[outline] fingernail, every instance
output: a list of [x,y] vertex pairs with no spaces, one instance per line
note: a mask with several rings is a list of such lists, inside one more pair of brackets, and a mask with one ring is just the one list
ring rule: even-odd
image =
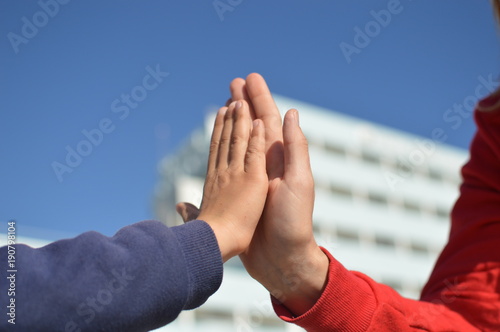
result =
[[260,124],[260,121],[258,120],[254,120],[253,123],[253,128],[257,128]]
[[237,101],[235,105],[235,110],[237,110],[243,106],[241,101]]
[[228,107],[228,109],[233,110],[235,110],[237,106],[238,101],[237,103],[237,101],[233,101]]

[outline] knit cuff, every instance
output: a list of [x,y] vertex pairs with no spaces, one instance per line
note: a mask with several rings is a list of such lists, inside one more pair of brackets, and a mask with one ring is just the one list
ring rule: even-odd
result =
[[321,248],[330,261],[327,285],[321,296],[313,307],[305,313],[295,318],[292,313],[276,299],[272,296],[272,301],[275,312],[279,317],[285,321],[299,325],[309,331],[329,331],[335,329],[335,331],[366,331],[370,324],[374,312],[376,308],[376,300],[373,291],[367,282],[353,273],[347,270],[325,249]]
[[214,233],[212,229],[206,222],[199,220],[193,220],[181,226],[172,227],[172,231],[175,233],[185,258],[189,281],[189,288],[188,297],[184,309],[193,309],[201,305],[219,288],[222,281],[223,269],[223,263],[220,250]]

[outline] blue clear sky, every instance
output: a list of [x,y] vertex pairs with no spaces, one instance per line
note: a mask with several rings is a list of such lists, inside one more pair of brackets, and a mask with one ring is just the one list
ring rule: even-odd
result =
[[[475,93],[479,76],[497,78],[500,72],[498,38],[488,0],[400,0],[354,1],[253,1],[225,0],[217,2],[223,12],[219,15],[212,1],[71,1],[56,8],[53,0],[42,0],[51,18],[37,1],[2,1],[0,5],[0,157],[0,222],[6,228],[6,220],[16,219],[20,228],[30,226],[76,234],[93,229],[111,235],[122,226],[153,217],[152,194],[158,178],[157,165],[162,156],[174,152],[193,129],[201,125],[208,108],[223,104],[228,96],[227,86],[231,79],[255,71],[263,74],[274,92],[423,136],[430,136],[432,129],[442,127],[448,135],[447,143],[463,148],[467,147],[474,130],[470,117],[459,123],[443,119],[447,110]],[[85,137],[82,131],[98,128],[102,120],[115,130],[103,135],[102,141],[59,181],[52,167],[53,162],[65,163],[67,145],[74,150]],[[357,39],[359,48],[348,63],[340,47],[342,42],[355,46],[356,27],[368,29],[370,41]],[[157,80],[146,78],[147,91],[143,86],[147,66],[170,74]],[[384,26],[376,22],[372,12],[389,9],[393,11],[390,18],[382,15]],[[121,96],[132,92],[142,101],[127,107]]]

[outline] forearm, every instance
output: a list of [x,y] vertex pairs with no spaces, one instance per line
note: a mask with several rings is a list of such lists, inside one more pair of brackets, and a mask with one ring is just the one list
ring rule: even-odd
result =
[[500,323],[498,312],[500,308],[497,283],[500,269],[500,255],[498,249],[498,240],[500,236],[500,144],[500,111],[475,114],[479,129],[471,148],[471,159],[463,169],[464,182],[461,188],[461,195],[452,212],[452,226],[449,242],[442,254],[430,279],[423,291],[421,301],[415,301],[403,298],[393,290],[360,273],[348,271],[331,256],[327,285],[320,298],[312,308],[302,315],[296,317],[283,306],[275,305],[276,310],[283,319],[297,324],[311,331],[446,331],[497,331]]
[[500,275],[500,252],[498,248],[500,236],[500,170],[500,110],[489,112],[476,112],[475,116],[478,130],[471,146],[470,159],[462,169],[463,181],[461,188],[461,194],[451,214],[452,222],[449,241],[439,258],[435,268],[429,280],[422,293],[422,299],[429,301],[439,300],[443,296],[447,298],[453,296],[448,306],[459,312],[467,319],[474,322],[481,330],[488,331],[498,330],[500,319],[498,315],[500,308],[500,300],[498,294],[498,279]]
[[[198,306],[219,287],[222,275],[222,264],[218,247],[213,233],[206,223],[197,221],[181,226],[169,228],[158,222],[148,221],[124,227],[112,239],[91,231],[73,239],[58,241],[39,249],[34,249],[21,245],[17,246],[18,278],[16,282],[16,326],[8,325],[4,319],[0,323],[0,329],[17,330],[86,331],[104,330],[115,331],[145,331],[162,326],[173,320],[181,310]],[[6,291],[2,288],[0,297],[1,307],[7,306]],[[6,260],[6,247],[0,249],[2,266]],[[6,277],[1,269],[2,281]]]
[[377,283],[361,273],[348,271],[325,250],[330,261],[327,284],[321,296],[312,308],[300,316],[296,316],[285,307],[281,305],[276,301],[273,302],[276,313],[284,320],[301,326],[309,331],[399,331],[439,331],[444,330],[470,332],[479,332],[458,314],[443,305],[406,299],[387,286]]

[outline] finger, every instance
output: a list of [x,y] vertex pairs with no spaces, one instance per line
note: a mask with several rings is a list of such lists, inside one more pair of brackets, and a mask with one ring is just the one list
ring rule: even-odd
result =
[[284,138],[284,175],[285,179],[290,178],[297,178],[302,177],[306,174],[311,174],[311,170],[308,149],[308,144],[307,140],[299,126],[299,119],[298,110],[292,109],[286,113],[284,120],[283,134]]
[[229,155],[229,167],[237,169],[244,168],[245,157],[249,141],[251,129],[251,120],[248,105],[244,100],[235,101],[233,117],[234,118]]
[[224,118],[227,111],[227,107],[221,107],[218,112],[215,119],[214,126],[211,138],[209,153],[208,163],[207,170],[207,174],[215,170],[217,164],[219,148],[222,133],[224,125]]
[[266,165],[265,150],[265,129],[262,120],[257,119],[252,122],[253,127],[252,129],[247,151],[245,158],[245,171],[249,173],[257,173],[265,170]]
[[230,92],[232,97],[231,100],[234,101],[241,100],[245,100],[248,104],[252,120],[256,118],[255,113],[252,106],[251,101],[248,95],[246,88],[246,83],[244,79],[240,78],[235,78],[230,84]]
[[190,203],[184,202],[176,204],[176,210],[178,213],[182,218],[184,222],[186,222],[197,219],[200,212],[200,210],[194,205]]
[[230,98],[226,101],[225,106],[225,107],[229,107],[229,105],[233,102],[232,98]]
[[231,99],[234,101],[245,99],[246,95],[245,86],[246,83],[244,79],[238,77],[232,80],[229,87],[231,95]]
[[283,175],[283,148],[282,144],[283,140],[281,116],[267,85],[264,79],[258,73],[251,73],[246,80],[246,90],[250,98],[257,118],[263,121],[265,129],[266,168],[270,180]]
[[233,129],[233,115],[236,102],[233,102],[228,108],[225,114],[224,119],[224,123],[221,135],[217,157],[216,166],[217,169],[227,169],[228,165],[228,160],[231,141],[231,137]]
[[251,73],[246,80],[246,90],[248,94],[255,112],[256,118],[260,119],[264,122],[266,138],[266,150],[277,141],[282,141],[282,127],[281,116],[267,85],[262,76],[256,73]]

